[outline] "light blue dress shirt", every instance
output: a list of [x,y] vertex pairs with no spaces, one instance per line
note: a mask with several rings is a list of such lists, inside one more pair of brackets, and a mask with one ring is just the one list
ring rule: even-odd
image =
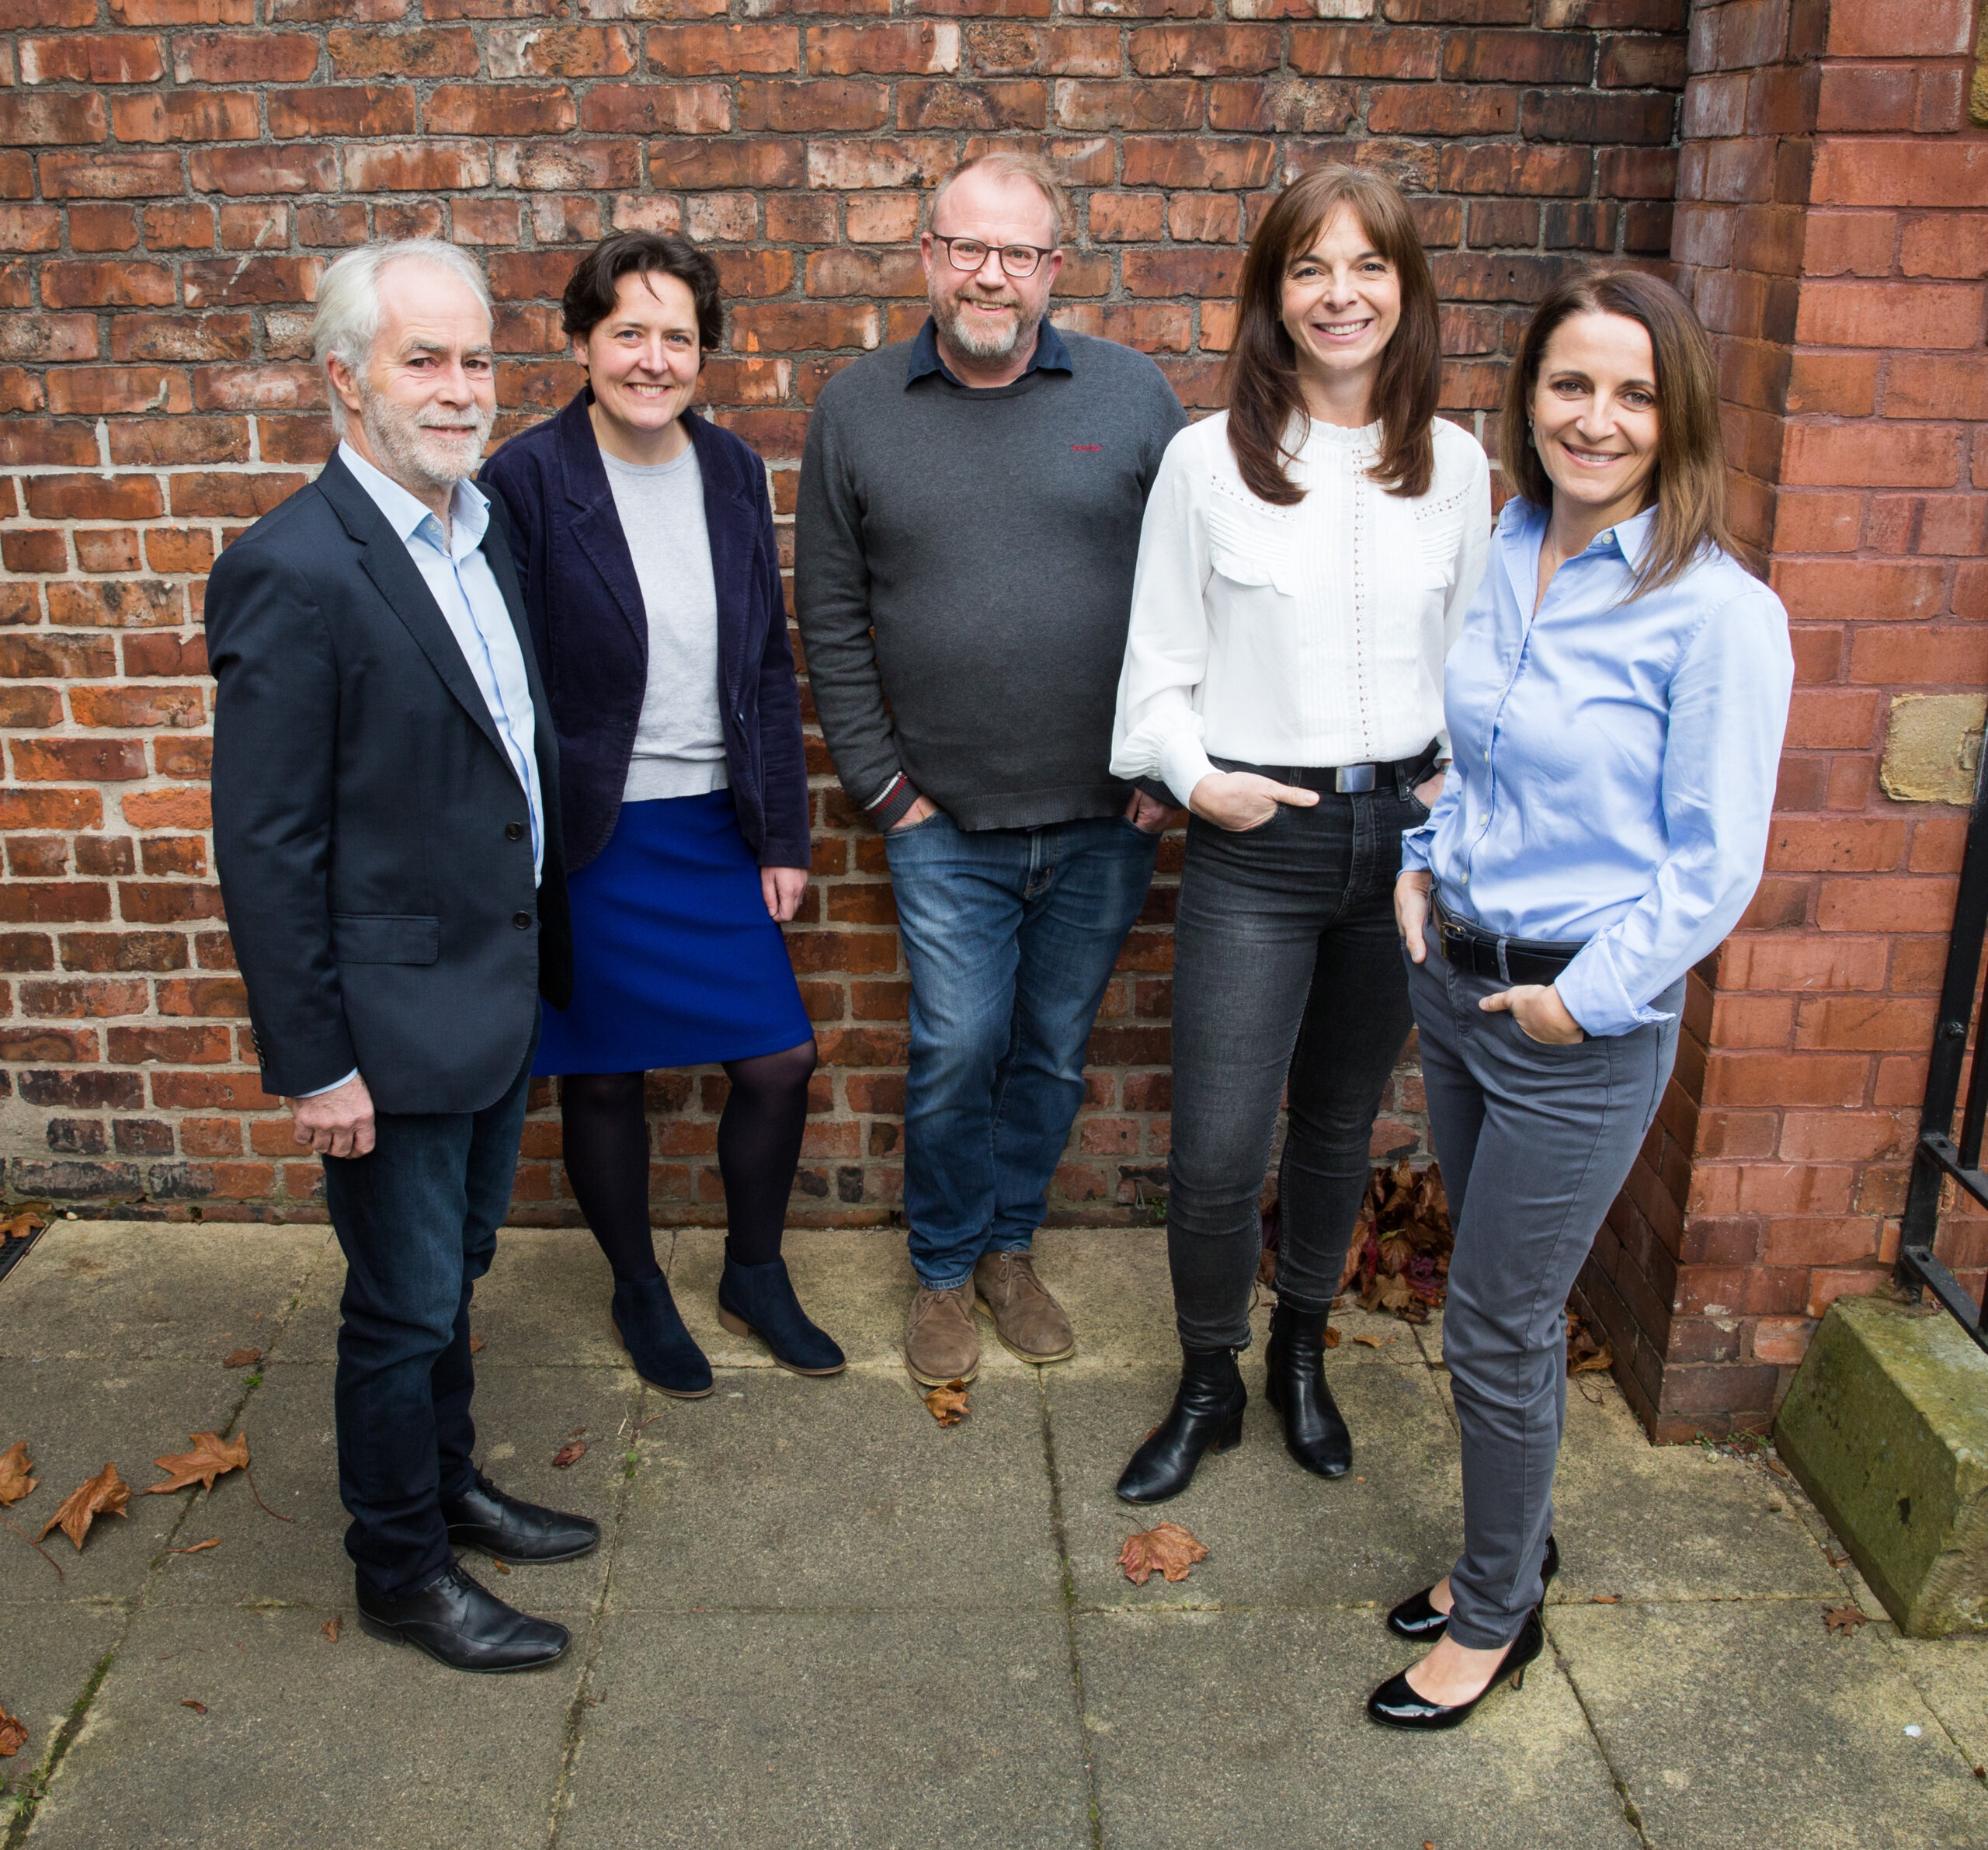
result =
[[1545,511],[1516,499],[1503,509],[1483,582],[1446,665],[1444,707],[1455,760],[1430,818],[1404,837],[1403,868],[1430,869],[1444,909],[1501,937],[1586,943],[1554,986],[1575,1020],[1591,1035],[1616,1035],[1667,1017],[1647,1005],[1722,941],[1747,907],[1762,872],[1793,673],[1785,611],[1777,596],[1726,555],[1710,552],[1665,587],[1629,602],[1633,565],[1649,540],[1654,508],[1617,525],[1561,566],[1534,611]]
[[522,649],[502,595],[480,546],[491,520],[488,499],[469,481],[457,482],[452,499],[448,536],[432,509],[342,442],[338,454],[399,536],[450,628],[528,799],[536,882],[542,877],[544,838],[543,798],[535,752],[535,715]]

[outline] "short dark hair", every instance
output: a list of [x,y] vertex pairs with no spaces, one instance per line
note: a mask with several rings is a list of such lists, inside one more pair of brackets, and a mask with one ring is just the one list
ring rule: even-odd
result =
[[679,236],[635,231],[609,236],[582,258],[566,284],[562,297],[562,329],[569,339],[583,339],[615,309],[619,280],[630,274],[664,274],[681,280],[691,291],[695,305],[700,349],[707,353],[720,346],[723,338],[723,308],[718,273],[710,257]]

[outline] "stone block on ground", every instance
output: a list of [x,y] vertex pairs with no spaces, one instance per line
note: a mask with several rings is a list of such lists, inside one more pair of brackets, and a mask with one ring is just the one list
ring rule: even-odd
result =
[[1873,1591],[1903,1630],[1917,1637],[1988,1630],[1988,1356],[1945,1313],[1922,1313],[1874,1298],[1838,1299],[1816,1335],[1776,1423],[1778,1451],[1844,1544]]

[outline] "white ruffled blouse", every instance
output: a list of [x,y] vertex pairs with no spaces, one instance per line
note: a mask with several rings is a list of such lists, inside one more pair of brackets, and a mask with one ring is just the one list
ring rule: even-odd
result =
[[1366,473],[1378,454],[1380,425],[1350,430],[1314,422],[1288,471],[1305,496],[1293,507],[1271,506],[1245,487],[1228,442],[1225,412],[1182,430],[1169,446],[1145,511],[1125,658],[1119,683],[1110,770],[1123,778],[1159,777],[1184,805],[1215,756],[1264,767],[1335,766],[1413,757],[1443,733],[1443,666],[1486,566],[1491,526],[1488,461],[1481,445],[1455,424],[1435,421],[1434,478],[1426,495],[1409,499],[1388,494]]

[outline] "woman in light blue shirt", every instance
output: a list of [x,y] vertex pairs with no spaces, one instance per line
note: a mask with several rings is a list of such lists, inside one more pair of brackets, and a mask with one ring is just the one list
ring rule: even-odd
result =
[[1516,494],[1496,525],[1487,573],[1446,668],[1444,709],[1455,758],[1429,821],[1406,836],[1396,897],[1434,1139],[1456,1229],[1444,1331],[1462,1444],[1465,1546],[1448,1577],[1394,1609],[1391,1629],[1436,1648],[1369,1698],[1375,1721],[1409,1730],[1453,1727],[1543,1649],[1539,1605],[1557,1563],[1550,1489],[1566,1408],[1565,1300],[1654,1117],[1674,1061],[1686,972],[1737,923],[1760,878],[1793,672],[1785,610],[1736,559],[1726,527],[1715,368],[1705,332],[1681,297],[1645,273],[1585,272],[1562,283],[1539,306],[1513,366],[1503,412],[1501,465]]

